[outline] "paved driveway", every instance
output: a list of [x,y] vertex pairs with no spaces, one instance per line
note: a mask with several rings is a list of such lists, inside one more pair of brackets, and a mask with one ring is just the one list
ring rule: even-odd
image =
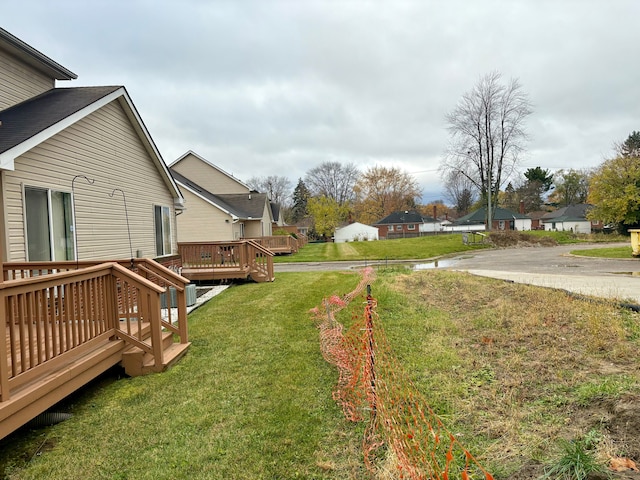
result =
[[[581,244],[552,247],[529,247],[483,250],[470,252],[438,261],[437,267],[433,262],[425,262],[423,268],[435,268],[459,271],[465,271],[478,275],[553,288],[557,288],[583,294],[629,301],[640,304],[640,259],[602,259],[572,256],[569,251],[580,249],[603,248],[604,244]],[[372,262],[313,262],[315,263],[275,264],[275,272],[300,271],[336,270],[364,267]],[[619,244],[606,244],[606,246],[629,246],[628,242]],[[419,264],[419,260],[408,263]]]
[[[627,300],[640,304],[640,260],[631,258],[627,259],[602,259],[569,255],[572,250],[596,248],[604,248],[602,244],[585,245],[581,244],[552,247],[529,247],[479,251],[469,255],[461,255],[452,259],[451,266],[445,267],[451,270],[465,271],[478,275],[553,288],[558,288],[582,294]],[[608,246],[625,246],[630,245],[623,243]]]

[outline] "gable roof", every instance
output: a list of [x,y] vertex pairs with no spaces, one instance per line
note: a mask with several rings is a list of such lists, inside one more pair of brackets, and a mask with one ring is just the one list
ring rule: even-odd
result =
[[212,163],[203,157],[191,150],[189,150],[186,152],[177,159],[169,164],[169,168],[173,167],[185,158],[190,155],[194,157],[203,162],[234,181],[241,185],[249,191],[253,190],[250,186],[246,184],[231,174],[225,171],[216,165]]
[[593,205],[587,204],[573,204],[561,208],[555,211],[547,213],[541,217],[542,222],[566,222],[570,221],[577,222],[575,221],[582,222],[589,221],[586,217],[588,211],[593,208]]
[[424,223],[423,216],[415,210],[410,211],[396,211],[390,214],[374,224],[375,225],[395,224],[420,223]]
[[[484,224],[487,218],[486,211],[486,207],[482,207],[460,218],[453,222],[456,226],[457,225]],[[516,219],[530,219],[526,215],[506,209],[498,207],[494,209],[492,219],[494,221],[508,220],[509,221]]]
[[67,80],[76,79],[77,75],[64,67],[34,48],[27,44],[4,29],[0,28],[0,44],[2,48],[17,57],[22,61],[47,75],[51,78],[58,80]]
[[124,87],[120,86],[104,86],[102,87],[89,87],[55,88],[6,109],[0,111],[0,169],[14,170],[15,159],[26,152],[116,99],[122,107],[146,150],[163,177],[166,185],[175,197],[176,207],[182,208],[182,196],[158,150]]
[[189,179],[172,169],[170,171],[180,186],[236,219],[261,219],[263,215],[265,203],[267,202],[267,195],[253,192],[249,194],[213,194]]

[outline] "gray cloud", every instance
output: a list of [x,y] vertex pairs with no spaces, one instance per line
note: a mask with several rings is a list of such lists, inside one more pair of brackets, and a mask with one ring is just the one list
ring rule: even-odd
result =
[[497,69],[507,79],[518,77],[535,108],[528,124],[531,140],[521,168],[539,166],[552,169],[594,167],[612,152],[611,145],[639,128],[640,106],[636,96],[639,71],[636,51],[640,36],[635,24],[640,5],[632,0],[415,1],[226,1],[186,0],[179,2],[142,0],[124,1],[27,0],[3,5],[3,27],[79,75],[70,85],[124,84],[168,163],[190,148],[244,180],[257,175],[288,175],[293,182],[324,160],[355,162],[362,168],[377,165],[395,165],[414,173],[423,187],[426,202],[441,197],[437,169],[448,140],[444,117],[481,75]]

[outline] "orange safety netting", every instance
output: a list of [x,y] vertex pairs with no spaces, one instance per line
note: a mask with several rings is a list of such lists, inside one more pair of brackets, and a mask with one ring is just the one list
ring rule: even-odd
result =
[[[377,301],[371,296],[369,284],[376,278],[372,267],[362,270],[362,277],[357,287],[351,292],[341,297],[336,295],[323,299],[322,306],[311,309],[320,330],[321,350],[325,359],[338,368],[339,378],[332,397],[341,405],[346,418],[352,421],[368,421],[363,442],[364,459],[366,467],[374,473],[379,469],[386,451],[393,457],[399,478],[445,480],[456,477],[463,479],[482,478],[489,480],[494,479],[446,428],[408,377],[395,357],[387,340],[376,312]],[[341,323],[336,320],[335,314],[347,306],[350,302],[363,293],[366,288],[367,292],[363,314],[354,317],[352,326],[346,331]]]

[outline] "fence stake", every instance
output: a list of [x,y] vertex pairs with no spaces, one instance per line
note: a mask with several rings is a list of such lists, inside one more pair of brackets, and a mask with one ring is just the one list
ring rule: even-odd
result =
[[371,285],[367,284],[367,297],[366,320],[366,329],[368,333],[368,358],[370,374],[370,382],[371,396],[370,403],[372,414],[372,420],[375,420],[377,413],[376,379],[375,366],[374,337],[373,339],[373,319],[371,311],[373,298],[371,294]]

